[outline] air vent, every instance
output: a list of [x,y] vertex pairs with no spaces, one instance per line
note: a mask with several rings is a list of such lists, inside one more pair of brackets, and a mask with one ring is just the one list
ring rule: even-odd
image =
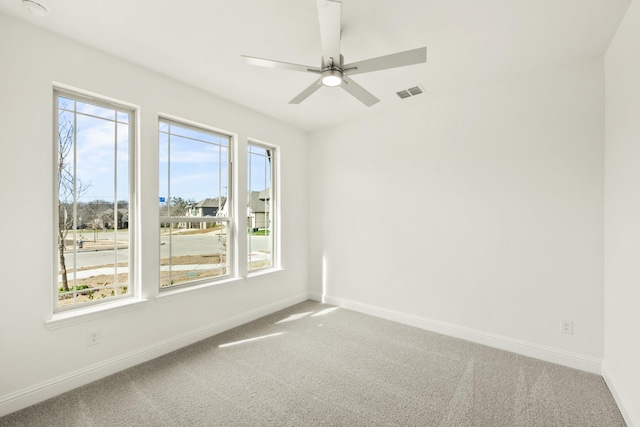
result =
[[416,86],[405,90],[400,91],[396,93],[401,99],[405,99],[414,96],[418,95],[424,92],[422,88],[420,86]]

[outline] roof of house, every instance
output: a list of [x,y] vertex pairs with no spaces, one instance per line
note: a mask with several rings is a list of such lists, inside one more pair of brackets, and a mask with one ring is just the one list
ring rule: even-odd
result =
[[199,208],[217,208],[223,205],[226,200],[226,197],[219,197],[217,198],[206,198],[195,204],[194,207]]
[[259,199],[262,200],[270,200],[271,198],[271,188],[269,187],[259,193]]

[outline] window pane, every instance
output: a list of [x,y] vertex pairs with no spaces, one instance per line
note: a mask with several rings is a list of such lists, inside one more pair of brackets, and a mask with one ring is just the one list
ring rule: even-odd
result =
[[161,288],[165,288],[222,276],[230,274],[227,256],[227,223],[209,220],[215,217],[230,217],[227,200],[230,160],[229,148],[219,143],[230,139],[226,136],[160,119],[159,146],[160,157],[159,166],[159,200],[161,231]]
[[[96,117],[65,111],[58,111],[58,150],[56,157],[60,166],[58,176],[59,218],[57,234],[59,262],[56,284],[59,307],[68,307],[77,304],[93,302],[129,293],[129,204],[130,184],[129,155],[131,146],[130,135],[130,125],[112,121],[115,111],[83,101],[77,101],[78,109],[105,117]],[[59,97],[58,106],[62,103]]]
[[176,223],[169,224],[160,230],[161,240],[161,265],[160,270],[161,287],[165,288],[216,277],[223,276],[229,274],[227,251],[227,224],[216,222],[198,222],[193,224],[193,228],[185,229]]
[[273,253],[273,185],[272,181],[273,161],[273,149],[260,145],[248,144],[248,175],[247,180],[248,184],[247,203],[247,245],[248,249],[247,258],[249,271],[261,268],[274,266]]
[[[129,154],[130,150],[129,135],[130,126],[125,124],[117,124],[117,134],[116,171],[117,175],[116,186],[116,195],[115,199],[119,204],[118,209],[128,209],[129,197],[129,190],[130,186],[129,179]],[[128,224],[128,210],[125,220],[126,219]],[[129,228],[120,226],[117,228]],[[124,215],[125,211],[120,213]]]
[[228,137],[211,132],[203,130],[196,129],[186,125],[171,123],[169,132],[173,135],[179,136],[213,144],[228,146]]
[[[226,153],[222,154],[220,146],[205,143],[177,136],[170,135],[170,181],[171,201],[174,206],[176,201],[185,200],[193,202],[198,202],[208,198],[216,198],[220,196],[226,196],[227,184],[227,177],[225,169],[221,168],[221,163],[225,163],[226,169]],[[184,211],[172,209],[171,216],[184,216]]]
[[168,144],[169,138],[167,134],[160,133],[159,136],[159,202],[160,216],[169,216],[169,212],[168,208],[169,204],[168,182],[169,172],[169,157]]
[[76,109],[77,113],[100,117],[109,120],[114,121],[116,116],[115,110],[99,106],[84,102],[78,101],[76,103]]
[[61,109],[74,111],[74,100],[72,99],[60,96],[59,98],[58,96],[58,107]]
[[114,161],[116,136],[115,131],[115,123],[107,120],[86,116],[78,115],[76,119],[77,123],[76,159],[76,190],[79,201],[101,200],[113,202],[115,189],[114,185],[115,165]]
[[118,122],[128,124],[130,119],[130,114],[124,112],[118,111],[117,114],[117,118]]
[[267,155],[267,149],[264,147],[253,145],[250,144],[248,147],[249,147],[249,152],[255,154],[265,156]]

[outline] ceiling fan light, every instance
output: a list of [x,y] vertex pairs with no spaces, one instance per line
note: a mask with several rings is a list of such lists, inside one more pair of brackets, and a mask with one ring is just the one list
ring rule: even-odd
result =
[[322,84],[329,87],[335,87],[341,85],[342,81],[342,73],[337,70],[334,69],[323,72],[322,77]]

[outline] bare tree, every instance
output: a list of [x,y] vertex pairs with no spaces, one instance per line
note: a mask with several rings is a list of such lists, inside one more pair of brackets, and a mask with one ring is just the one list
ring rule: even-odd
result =
[[93,232],[93,238],[94,244],[97,240],[97,233],[98,229],[104,229],[105,224],[104,215],[107,210],[113,207],[113,203],[104,200],[97,199],[83,204],[82,217],[86,219],[89,227]]
[[59,261],[62,278],[62,286],[64,291],[69,291],[67,269],[65,257],[66,245],[66,240],[69,230],[73,229],[77,225],[75,219],[76,215],[74,203],[80,195],[87,191],[89,185],[84,184],[79,180],[74,180],[73,162],[73,152],[75,137],[75,128],[73,123],[60,112],[58,123],[58,226],[58,243]]
[[185,199],[175,196],[171,198],[170,216],[186,216],[186,210],[188,206],[192,206],[196,204],[196,202],[193,198]]

